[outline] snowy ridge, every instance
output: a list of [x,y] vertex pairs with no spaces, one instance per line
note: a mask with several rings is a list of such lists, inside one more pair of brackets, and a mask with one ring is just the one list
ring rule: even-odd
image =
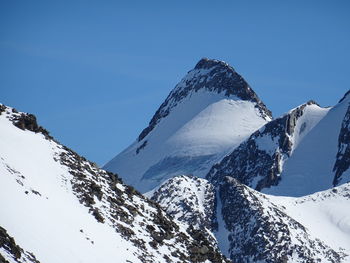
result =
[[245,81],[226,63],[215,60],[202,59],[175,88],[161,106],[152,119],[149,126],[140,134],[139,139],[103,167],[110,171],[117,172],[128,183],[132,185],[142,192],[149,191],[171,177],[182,174],[191,174],[198,177],[204,177],[212,165],[220,160],[229,151],[237,146],[248,137],[254,131],[266,123],[271,119],[271,114]]
[[[0,219],[1,233],[0,241],[7,237],[5,230],[16,239],[15,243],[29,251],[41,262],[110,262],[116,259],[120,262],[224,262],[225,260],[203,235],[200,230],[187,229],[173,221],[157,204],[145,198],[133,188],[122,183],[120,179],[113,174],[100,169],[94,164],[53,140],[46,130],[37,125],[36,120],[32,115],[18,112],[12,108],[0,105],[0,177],[2,188],[0,192],[0,204],[2,208],[2,215]],[[2,242],[0,249],[2,257],[12,262],[19,262],[18,252],[13,253]],[[23,262],[34,262],[36,261],[23,258]],[[31,256],[26,251],[22,255]],[[59,251],[59,256],[54,255]]]
[[271,119],[272,115],[271,113],[262,102],[244,79],[238,74],[235,71],[230,65],[222,61],[204,58],[197,63],[197,64],[193,70],[189,71],[187,75],[181,80],[171,92],[152,118],[148,127],[143,130],[139,136],[138,140],[140,141],[144,139],[155,127],[160,121],[163,118],[170,114],[172,108],[176,107],[184,98],[202,89],[212,92],[219,93],[225,93],[225,96],[229,97],[233,95],[243,100],[248,100],[257,103],[257,108],[260,107],[260,112],[264,118]]
[[[230,246],[230,258],[235,262],[327,262],[343,262],[348,259],[347,254],[344,253],[345,249],[338,247],[332,247],[324,240],[319,239],[318,235],[308,229],[309,225],[303,225],[304,221],[299,221],[289,215],[288,211],[293,209],[289,206],[287,202],[283,202],[283,197],[269,197],[253,190],[237,181],[231,177],[226,177],[219,187],[220,197],[223,203],[222,212],[227,228],[230,232],[229,238]],[[312,216],[307,210],[307,206],[304,207],[300,206],[294,209],[296,214]],[[333,233],[328,233],[332,238],[337,239],[337,232]],[[322,211],[321,201],[315,206]],[[344,243],[347,253],[349,250],[349,243]],[[310,197],[309,204],[314,204],[314,197]],[[350,203],[348,198],[343,204],[348,206]],[[304,217],[306,223],[313,223],[313,219],[306,220]],[[341,218],[341,214],[336,214],[335,217]],[[323,223],[327,223],[327,218],[324,218]],[[332,224],[335,225],[335,222],[328,222],[328,225]],[[298,203],[298,199],[295,199],[294,203]],[[280,200],[281,207],[276,200]],[[303,201],[308,202],[306,197]],[[303,219],[299,215],[298,219]]]
[[302,140],[317,124],[327,113],[329,109],[321,108],[315,102],[311,101],[292,110],[283,116],[268,123],[260,129],[253,133],[250,137],[219,163],[213,166],[207,176],[210,181],[217,185],[226,176],[231,176],[239,180],[240,182],[258,190],[278,184],[283,168],[283,164],[292,154]]
[[[349,143],[347,140],[347,113],[350,101],[350,97],[347,95],[336,105],[328,110],[325,115],[303,138],[298,144],[298,146],[294,149],[292,155],[284,163],[280,181],[277,186],[274,186],[261,190],[265,193],[274,195],[297,196],[302,196],[325,190],[342,183],[348,182],[349,178],[348,175],[349,159],[341,153],[346,153],[346,148]],[[337,176],[342,175],[342,179],[338,181]]]
[[[208,181],[190,176],[177,176],[164,183],[158,188],[147,194],[154,199],[160,202],[161,206],[169,211],[185,225],[192,225],[196,228],[201,227],[197,222],[202,220],[202,228],[206,227],[209,236],[213,236],[213,242],[217,242],[222,252],[236,262],[348,262],[350,251],[350,212],[347,208],[350,204],[350,183],[326,191],[299,198],[266,195],[258,192],[240,183],[231,177],[225,177],[215,189]],[[206,196],[212,204],[206,208],[206,213],[201,213],[201,205],[198,201],[198,190],[204,186],[211,191]],[[206,217],[207,213],[214,216]],[[192,187],[192,191],[186,187]]]

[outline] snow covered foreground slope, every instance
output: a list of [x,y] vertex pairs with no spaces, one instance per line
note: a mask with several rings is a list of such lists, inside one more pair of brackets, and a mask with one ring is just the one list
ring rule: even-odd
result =
[[176,223],[155,203],[148,200],[131,187],[124,184],[114,175],[98,168],[93,164],[69,149],[53,140],[45,129],[37,125],[35,117],[29,114],[19,113],[13,109],[0,104],[0,205],[1,209],[0,224],[0,262],[50,262],[54,263],[99,262],[217,262],[224,262],[222,256],[210,242],[198,230],[188,229]]
[[141,133],[137,140],[103,167],[107,170],[118,173],[127,183],[132,185],[142,192],[149,191],[167,179],[180,174],[192,174],[199,177],[204,177],[212,166],[231,150],[247,138],[253,132],[271,119],[270,112],[243,78],[230,66],[224,62],[202,58],[197,64],[175,87],[154,115],[149,124]]
[[153,200],[159,201],[162,207],[184,225],[189,224],[197,228],[204,228],[209,232],[208,236],[215,236],[219,246],[224,254],[231,258],[233,262],[350,262],[350,209],[350,183],[325,191],[299,198],[272,196],[260,193],[240,183],[231,177],[225,177],[216,188],[205,179],[185,176],[178,176],[168,180],[152,192],[147,193]]

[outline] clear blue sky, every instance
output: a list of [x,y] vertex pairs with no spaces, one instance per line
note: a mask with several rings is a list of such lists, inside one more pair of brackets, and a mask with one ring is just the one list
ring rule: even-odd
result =
[[275,117],[310,99],[314,99],[324,106],[335,104],[350,87],[350,1],[171,1],[124,1],[57,1],[20,1],[0,0],[0,78],[1,102],[23,111],[36,114],[41,125],[45,127],[60,141],[91,160],[102,165],[135,140],[141,130],[145,127],[155,111],[178,81],[192,68],[201,57],[221,59],[231,64],[248,82],[272,111]]

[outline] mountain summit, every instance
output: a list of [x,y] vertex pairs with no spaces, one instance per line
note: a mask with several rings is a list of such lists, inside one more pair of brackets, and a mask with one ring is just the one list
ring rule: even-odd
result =
[[140,141],[146,137],[155,127],[160,120],[168,115],[174,107],[188,96],[191,96],[193,92],[197,92],[203,90],[219,94],[223,93],[226,97],[235,96],[240,99],[257,103],[256,107],[258,108],[262,116],[266,118],[272,118],[272,113],[267,109],[265,105],[247,83],[230,65],[223,61],[205,58],[202,58],[196,65],[194,69],[188,72],[188,73],[176,87],[171,92],[152,118],[148,126],[139,135],[138,140]]
[[143,192],[150,190],[172,176],[182,174],[192,174],[199,177],[203,177],[214,163],[218,162],[228,151],[237,146],[253,132],[271,120],[272,116],[270,112],[244,79],[230,66],[226,62],[203,58],[197,64],[174,88],[153,116],[149,124],[140,134],[134,143],[104,166],[107,170],[118,172],[125,181]]

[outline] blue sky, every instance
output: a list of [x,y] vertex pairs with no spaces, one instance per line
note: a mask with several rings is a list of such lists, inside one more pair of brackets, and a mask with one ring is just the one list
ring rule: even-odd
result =
[[172,1],[74,1],[16,1],[2,0],[0,4],[0,76],[1,102],[23,111],[36,114],[41,125],[45,127],[60,141],[91,160],[102,165],[135,140],[141,130],[145,127],[155,111],[178,81],[203,57],[221,59],[232,65],[248,82],[273,113],[275,117],[311,99],[315,100],[323,106],[334,105],[350,87],[350,1]]

